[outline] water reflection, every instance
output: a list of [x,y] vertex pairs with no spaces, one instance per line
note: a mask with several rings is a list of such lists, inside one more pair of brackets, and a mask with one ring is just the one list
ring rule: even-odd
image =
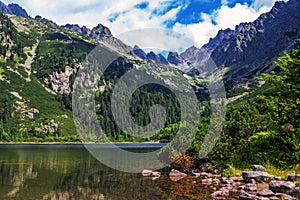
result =
[[69,148],[70,146],[51,147],[29,146],[6,146],[0,145],[0,199],[33,200],[47,199],[56,200],[67,200],[71,199],[78,200],[82,199],[89,200],[102,200],[106,199],[119,200],[139,200],[182,199],[210,199],[210,189],[203,186],[193,179],[187,178],[175,182],[171,181],[167,175],[164,175],[158,179],[154,180],[143,177],[139,174],[135,174],[125,173],[108,168],[95,159],[81,146]]
[[0,148],[0,184],[0,199],[164,199],[158,189],[154,181],[150,179],[144,179],[136,174],[123,173],[109,168],[103,165],[92,157],[84,148],[54,148],[16,147]]

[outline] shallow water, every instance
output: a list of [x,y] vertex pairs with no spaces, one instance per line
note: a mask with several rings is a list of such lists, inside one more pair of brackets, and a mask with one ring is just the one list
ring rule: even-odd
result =
[[[33,199],[57,199],[61,200],[66,199],[73,199],[77,200],[82,199],[107,199],[120,200],[169,199],[211,199],[210,195],[212,191],[211,188],[201,185],[200,180],[191,177],[175,182],[171,181],[167,175],[163,175],[159,179],[153,180],[147,177],[143,177],[139,174],[121,172],[107,167],[94,158],[82,145],[0,145],[0,199],[18,199],[22,200]],[[121,147],[136,152],[143,152],[160,147],[156,144],[152,145],[147,144],[144,146],[138,145],[134,146],[130,145],[126,145]],[[108,146],[101,146],[101,148],[112,148]]]

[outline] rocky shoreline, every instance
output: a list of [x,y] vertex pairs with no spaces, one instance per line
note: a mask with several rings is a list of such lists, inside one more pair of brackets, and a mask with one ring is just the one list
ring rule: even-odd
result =
[[[276,176],[274,176],[266,172],[266,170],[263,166],[259,165],[254,165],[252,171],[246,171],[242,173],[242,176],[236,177],[224,177],[217,171],[214,173],[193,171],[189,174],[181,172],[177,170],[173,169],[168,173],[169,178],[173,181],[178,181],[187,177],[193,178],[192,184],[199,180],[202,184],[210,187],[214,192],[210,194],[212,199],[228,199],[233,197],[233,199],[246,200],[295,200],[300,199],[300,187],[297,187],[297,181],[300,180],[300,175],[294,174],[289,174],[286,180],[280,180],[283,178]],[[160,172],[149,170],[142,170],[142,176],[147,177],[152,177],[153,180],[157,179],[161,176]]]

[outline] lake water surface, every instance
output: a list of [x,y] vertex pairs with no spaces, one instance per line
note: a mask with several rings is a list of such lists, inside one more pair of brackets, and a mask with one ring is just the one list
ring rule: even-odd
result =
[[[117,200],[172,199],[210,199],[211,188],[201,185],[200,181],[191,177],[180,180],[175,182],[170,180],[167,174],[163,174],[159,179],[153,180],[148,177],[142,177],[141,174],[136,174],[121,172],[107,167],[94,158],[82,145],[0,145],[0,199],[18,199],[23,200],[32,199],[37,200],[46,199],[57,200],[72,199],[76,200],[83,199],[87,200],[92,199],[99,200],[108,199]],[[146,151],[150,149],[160,148],[160,144],[149,144],[139,145],[126,145],[121,147],[137,152]],[[101,146],[101,148],[112,148],[109,146]]]

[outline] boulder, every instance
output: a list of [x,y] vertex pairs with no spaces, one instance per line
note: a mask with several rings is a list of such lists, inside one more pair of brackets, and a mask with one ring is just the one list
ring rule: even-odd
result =
[[275,195],[275,193],[270,190],[266,189],[263,190],[257,193],[259,194],[256,195],[266,197],[270,197]]
[[220,180],[218,179],[214,179],[212,180],[213,184],[218,185],[220,182]]
[[206,179],[202,179],[201,181],[203,185],[211,185],[213,183],[213,179],[212,178],[208,178]]
[[274,180],[269,183],[269,189],[274,192],[277,193],[284,193],[290,190],[295,189],[296,186],[295,185],[293,182],[285,181],[280,181]]
[[274,196],[273,196],[268,199],[272,200],[280,200],[278,197]]
[[250,194],[246,192],[242,191],[239,196],[239,200],[268,200],[270,199],[265,197],[261,197],[254,195]]
[[300,187],[298,187],[294,188],[294,189],[289,191],[288,193],[287,191],[287,194],[297,198],[300,199]]
[[264,166],[260,165],[253,165],[252,169],[254,170],[252,171],[266,171],[266,168]]
[[257,191],[257,187],[256,184],[249,183],[245,185],[244,190],[251,191]]
[[213,178],[213,175],[210,173],[203,172],[202,171],[201,176],[202,179]]
[[293,174],[288,174],[288,179],[287,177],[288,181],[298,181],[296,180],[300,178],[298,174],[297,176],[295,173],[291,173]]
[[142,172],[142,176],[147,177],[151,176],[152,172],[152,170],[143,170]]
[[221,177],[220,180],[222,183],[226,183],[227,178],[225,177]]
[[155,171],[151,173],[151,177],[160,177],[161,176],[160,172],[157,172]]
[[201,173],[192,172],[191,175],[197,178],[201,176]]
[[216,191],[210,195],[214,198],[218,198],[216,199],[222,198],[222,199],[229,196],[229,191],[227,190],[218,190],[220,191]]
[[261,181],[268,181],[272,176],[266,172],[258,171],[250,171],[248,172],[243,172],[242,174],[244,181],[248,183],[253,179],[256,181],[260,182]]
[[242,179],[243,178],[237,177],[231,177],[230,179],[235,182],[240,182]]
[[278,198],[281,200],[295,200],[295,198],[289,195],[281,193],[277,193],[276,196]]
[[186,174],[174,169],[173,168],[169,174],[170,177],[185,177],[188,175]]

